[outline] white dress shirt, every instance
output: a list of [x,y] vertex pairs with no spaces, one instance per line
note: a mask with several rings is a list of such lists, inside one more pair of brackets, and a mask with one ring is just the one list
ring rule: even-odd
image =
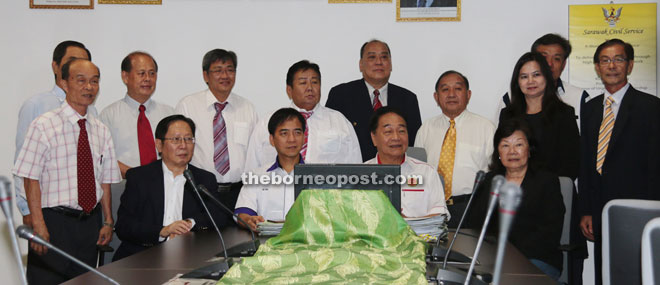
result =
[[[135,167],[140,166],[140,156],[137,132],[137,122],[139,115],[139,109],[140,103],[127,95],[124,98],[113,103],[106,107],[100,114],[99,119],[110,129],[115,147],[116,159],[130,167]],[[171,106],[159,103],[152,99],[148,99],[143,105],[145,106],[145,114],[150,123],[152,136],[153,136],[158,123],[164,118],[175,113]]]
[[[436,170],[426,163],[406,155],[401,165],[401,174],[407,178],[414,175],[423,177],[421,183],[418,184],[409,182],[407,185],[401,185],[401,200],[402,214],[408,217],[420,217],[435,214],[446,214],[450,219],[450,215],[446,207],[444,195],[444,189]],[[365,164],[381,164],[378,155],[374,158],[363,163]]]
[[[387,83],[379,89],[379,100],[381,104],[383,107],[387,106],[388,91],[388,87],[389,83]],[[375,97],[374,92],[375,88],[372,86],[365,80],[365,84],[367,87],[372,105],[373,107],[374,97]]]
[[163,175],[164,179],[164,205],[163,226],[167,226],[176,221],[182,220],[183,202],[183,197],[184,187],[186,180],[183,174],[178,175],[175,177],[165,164],[166,163],[162,162]]
[[[284,221],[289,210],[295,201],[294,184],[287,184],[283,183],[275,184],[244,184],[240,192],[236,203],[235,210],[236,214],[244,213],[255,216],[261,216],[268,221]],[[293,182],[293,171],[288,173],[280,167],[278,160],[270,166],[261,168],[254,173],[258,178],[261,175],[267,175],[270,177],[277,176],[281,177],[280,181],[284,181],[286,176]]]
[[612,94],[606,90],[604,91],[603,106],[603,117],[605,117],[606,108],[605,110],[607,98],[612,97],[613,97],[614,101],[611,106],[613,112],[616,120],[620,106],[625,94],[629,88],[631,83],[627,83],[626,85],[617,91],[613,94]]
[[226,100],[227,104],[222,113],[226,125],[228,150],[230,162],[230,170],[224,175],[219,174],[215,168],[214,159],[213,119],[216,113],[214,105],[218,101],[209,89],[185,97],[176,105],[175,112],[190,118],[196,123],[196,139],[194,155],[191,162],[194,166],[198,166],[214,174],[218,183],[234,183],[240,181],[244,170],[249,139],[258,120],[254,107],[248,100],[232,92]]
[[[305,159],[305,163],[361,163],[362,159],[358,140],[352,125],[340,112],[325,107],[318,103],[314,108],[311,117],[307,119],[308,137],[307,151]],[[273,112],[260,120],[251,136],[247,154],[246,171],[258,169],[272,164],[272,157],[276,157],[277,153],[274,147],[270,144],[267,124]],[[297,107],[291,103],[290,107],[295,109],[301,112],[306,111]]]
[[[80,132],[78,120],[86,118],[86,128],[93,161],[97,202],[101,200],[103,193],[102,184],[116,183],[121,181],[119,170],[116,162],[113,144],[109,129],[93,116],[81,116],[68,104],[63,104],[60,108],[47,112],[36,119],[30,124],[25,141],[16,160],[13,170],[14,175],[39,181],[41,193],[41,208],[60,206],[64,206],[74,209],[82,210],[78,203],[77,156],[78,140]],[[25,191],[21,190],[20,195],[25,197]]]
[[[65,91],[55,84],[52,90],[35,95],[31,97],[23,103],[19,111],[16,137],[15,142],[16,147],[15,150],[14,163],[23,144],[28,128],[31,122],[38,117],[48,111],[61,107],[65,100]],[[24,190],[23,184],[24,180],[20,177],[14,176],[14,184],[17,201],[17,205],[22,215],[28,215],[30,214],[27,202],[24,198],[17,194]],[[97,111],[93,105],[88,107],[88,115],[97,116]]]
[[[493,137],[495,130],[494,125],[487,119],[465,110],[460,115],[455,118],[456,138],[456,145],[454,165],[452,181],[452,195],[457,196],[471,194],[476,173],[480,170],[487,170],[493,150]],[[429,164],[437,170],[444,138],[447,131],[450,125],[449,119],[446,115],[442,114],[428,120],[422,124],[417,134],[415,141],[415,147],[422,147],[426,150]]]

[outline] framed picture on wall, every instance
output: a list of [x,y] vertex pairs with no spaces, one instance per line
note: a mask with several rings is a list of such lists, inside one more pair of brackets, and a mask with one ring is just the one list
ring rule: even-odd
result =
[[30,0],[29,5],[31,9],[94,9],[94,0]]
[[393,1],[391,0],[328,0],[328,3],[390,3]]
[[397,0],[396,13],[397,17],[397,21],[460,21],[461,9],[461,0]]
[[99,5],[100,4],[145,4],[162,5],[162,0],[98,0]]

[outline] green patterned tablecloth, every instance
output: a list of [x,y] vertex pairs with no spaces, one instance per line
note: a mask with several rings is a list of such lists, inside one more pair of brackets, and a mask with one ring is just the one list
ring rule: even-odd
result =
[[218,283],[261,283],[276,284],[309,283],[352,283],[427,284],[425,276],[426,268],[425,257],[426,243],[417,237],[381,191],[345,191],[307,190],[302,192],[288,213],[281,234],[270,239],[260,247],[255,256],[243,259],[241,264],[235,264]]

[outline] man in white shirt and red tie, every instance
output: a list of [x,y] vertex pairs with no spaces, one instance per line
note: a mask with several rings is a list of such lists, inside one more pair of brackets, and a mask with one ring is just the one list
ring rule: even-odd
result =
[[218,197],[229,207],[233,209],[242,185],[241,180],[241,175],[244,171],[249,138],[257,121],[257,114],[252,103],[246,99],[232,92],[235,83],[237,66],[237,57],[234,52],[221,49],[215,49],[206,53],[202,61],[203,77],[209,89],[184,97],[177,105],[174,111],[192,119],[197,124],[195,151],[191,163],[215,174],[218,184]]
[[[107,245],[112,238],[113,220],[111,213],[111,201],[110,184],[119,182],[121,178],[116,162],[112,140],[109,130],[98,119],[88,115],[88,107],[94,102],[99,89],[100,70],[90,61],[82,59],[75,59],[62,66],[62,87],[66,94],[66,102],[61,107],[48,112],[40,116],[31,123],[13,169],[13,174],[24,178],[25,191],[19,194],[26,197],[32,217],[32,224],[36,234],[91,266],[95,264],[97,252],[96,245]],[[87,271],[45,247],[30,242],[27,271],[28,282],[32,284],[59,284]]]
[[[126,95],[121,99],[107,106],[100,114],[99,118],[109,129],[112,135],[118,164],[122,177],[125,177],[126,171],[131,168],[146,165],[156,160],[157,156],[154,135],[155,127],[160,120],[174,113],[174,109],[168,105],[157,102],[152,97],[156,89],[158,69],[157,61],[149,54],[141,51],[135,51],[127,55],[121,62],[121,78],[127,88]],[[113,200],[118,201],[124,191],[125,183],[112,184]],[[114,238],[110,245],[113,249],[118,247],[120,243],[119,239]],[[110,262],[116,252],[112,252],[105,255],[106,262]],[[117,212],[120,203],[114,203],[113,208],[113,213]]]
[[[286,91],[291,101],[290,107],[299,111],[306,120],[305,139],[300,153],[304,161],[308,163],[361,163],[362,159],[358,139],[349,121],[339,112],[320,105],[321,74],[319,66],[306,60],[301,60],[290,67],[287,73],[286,82]],[[276,150],[270,143],[267,125],[272,113],[264,117],[256,127],[250,140],[246,164],[246,171],[252,171],[272,164],[272,160],[277,154]]]
[[476,174],[479,170],[487,170],[489,159],[493,150],[492,143],[495,127],[489,120],[466,110],[471,96],[468,79],[459,72],[451,70],[442,74],[436,82],[434,98],[441,110],[441,114],[430,119],[423,123],[417,135],[415,146],[424,148],[428,156],[428,163],[433,166],[444,179],[444,190],[448,209],[454,219],[450,220],[448,225],[453,228],[457,227],[471,194]]
[[401,175],[408,178],[415,176],[422,176],[421,180],[408,179],[406,184],[401,186],[401,212],[404,217],[421,217],[440,214],[449,214],[446,207],[442,184],[438,175],[434,168],[424,162],[405,155],[408,147],[408,137],[407,124],[403,114],[398,109],[388,106],[377,110],[371,120],[370,127],[372,140],[378,151],[375,157],[365,162],[365,164],[385,164],[401,166]]

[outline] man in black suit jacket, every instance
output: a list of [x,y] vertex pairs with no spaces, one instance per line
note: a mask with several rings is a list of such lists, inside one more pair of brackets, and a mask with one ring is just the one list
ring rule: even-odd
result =
[[[586,103],[583,108],[581,147],[581,161],[579,181],[579,203],[582,216],[580,226],[584,235],[595,242],[594,251],[595,258],[596,284],[601,284],[601,215],[605,204],[612,199],[641,199],[660,200],[660,151],[660,99],[635,89],[628,83],[627,75],[631,73],[634,62],[634,51],[631,45],[618,39],[613,39],[605,42],[598,47],[594,56],[595,69],[604,84],[606,92]],[[611,97],[615,102],[611,103],[614,120],[610,138],[605,150],[605,156],[599,171],[597,164],[599,132],[604,117],[607,118],[608,109],[606,101]]]
[[387,44],[378,40],[371,40],[363,45],[361,49],[359,66],[364,78],[335,86],[331,89],[326,103],[326,107],[339,111],[351,122],[358,137],[363,161],[367,161],[375,156],[377,151],[371,139],[371,133],[369,129],[369,122],[376,106],[376,98],[378,98],[378,106],[390,106],[398,109],[405,115],[405,119],[408,123],[409,145],[413,146],[417,131],[421,125],[421,118],[417,98],[415,94],[408,90],[388,82],[392,70],[390,49]]
[[[193,193],[192,185],[183,176],[183,171],[189,169],[197,183],[204,185],[213,194],[217,188],[215,176],[211,173],[188,164],[192,157],[194,149],[194,135],[195,127],[192,120],[181,115],[173,115],[162,119],[155,130],[156,146],[162,158],[150,164],[128,170],[126,174],[126,187],[121,198],[115,230],[122,242],[112,260],[118,260],[190,231],[202,230],[213,227],[197,195]],[[227,224],[227,216],[222,213],[221,209],[212,203],[205,202],[219,227]]]

